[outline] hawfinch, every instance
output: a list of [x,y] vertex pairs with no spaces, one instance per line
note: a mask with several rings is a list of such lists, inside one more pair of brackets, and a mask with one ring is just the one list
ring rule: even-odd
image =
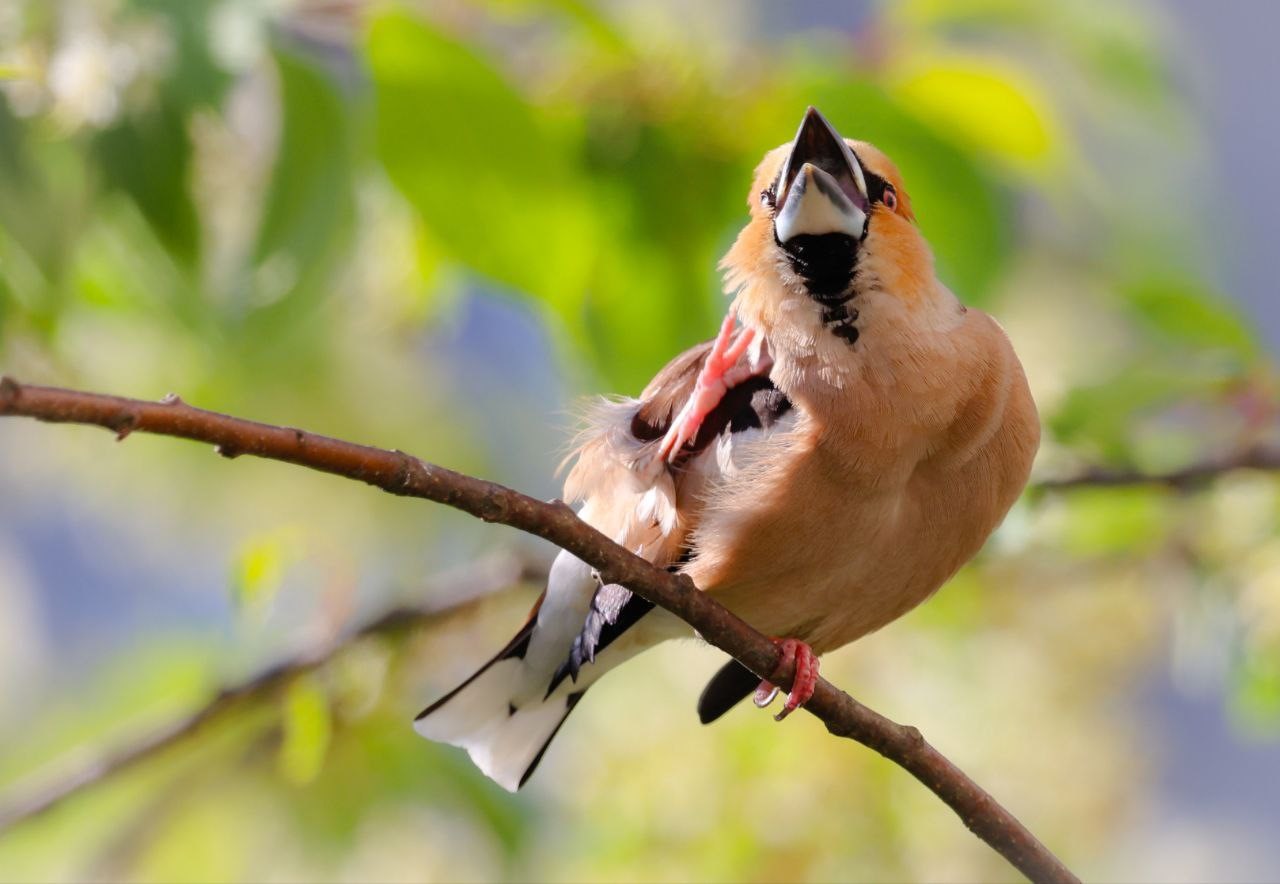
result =
[[[918,229],[899,171],[870,143],[843,140],[819,112],[810,108],[792,142],[768,153],[755,174],[748,221],[721,264],[733,302],[717,338],[675,357],[635,399],[605,400],[592,409],[566,482],[566,499],[581,503],[580,518],[660,567],[678,570],[766,635],[779,637],[784,671],[796,674],[779,719],[809,699],[817,679],[817,656],[879,629],[925,600],[977,552],[1023,490],[1039,440],[1039,419],[1020,363],[1000,325],[983,312],[966,307],[936,278],[930,249]],[[489,663],[418,716],[415,727],[423,736],[465,748],[481,771],[510,791],[525,784],[570,711],[604,672],[663,640],[692,634],[688,625],[618,585],[603,585],[589,565],[562,551],[526,624]],[[777,691],[732,660],[713,677],[698,702],[700,719],[710,723],[754,690],[757,705],[768,705]]]

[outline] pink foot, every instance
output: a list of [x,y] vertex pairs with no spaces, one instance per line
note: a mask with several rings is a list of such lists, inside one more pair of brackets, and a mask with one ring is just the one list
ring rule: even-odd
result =
[[[776,639],[782,654],[773,675],[773,679],[781,679],[794,668],[794,674],[791,690],[781,711],[774,717],[779,722],[809,701],[815,692],[819,673],[819,660],[808,645],[795,639]],[[758,707],[763,708],[771,703],[779,690],[770,680],[762,680],[752,700]]]
[[674,461],[687,443],[695,437],[705,417],[718,405],[729,389],[762,369],[758,366],[736,364],[754,340],[755,332],[749,328],[743,328],[735,334],[735,315],[731,312],[725,317],[718,335],[697,379],[693,393],[673,422],[657,453],[657,460]]

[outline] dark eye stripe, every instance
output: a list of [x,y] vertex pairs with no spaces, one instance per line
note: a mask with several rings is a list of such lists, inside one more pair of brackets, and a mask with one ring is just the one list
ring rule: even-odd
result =
[[883,202],[886,189],[890,187],[885,180],[879,176],[873,173],[868,171],[864,167],[864,175],[866,180],[869,200],[874,203],[879,203]]
[[867,186],[867,195],[870,202],[875,203],[883,202],[885,191],[892,188],[886,180],[869,170],[855,153],[855,158],[861,167]]

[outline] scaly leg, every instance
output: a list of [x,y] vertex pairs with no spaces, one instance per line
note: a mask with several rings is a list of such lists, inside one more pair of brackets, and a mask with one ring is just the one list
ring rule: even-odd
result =
[[[772,678],[780,679],[794,667],[792,688],[781,711],[775,716],[775,720],[781,721],[811,698],[816,688],[819,672],[819,660],[808,645],[795,639],[774,639],[781,651],[781,656]],[[771,703],[779,690],[770,680],[762,680],[754,695],[753,702],[762,709]]]
[[697,379],[693,392],[667,432],[657,453],[657,459],[672,462],[678,457],[683,447],[696,436],[703,420],[719,403],[729,389],[759,371],[758,367],[749,364],[737,365],[738,361],[751,344],[755,335],[754,329],[744,328],[735,334],[736,319],[731,311],[724,319],[719,333]]

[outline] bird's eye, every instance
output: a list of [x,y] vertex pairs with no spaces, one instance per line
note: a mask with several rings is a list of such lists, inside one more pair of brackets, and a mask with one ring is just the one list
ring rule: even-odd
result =
[[896,210],[898,203],[895,189],[890,185],[886,184],[882,199],[883,204],[891,211]]
[[771,187],[761,191],[760,197],[761,204],[771,209],[776,208],[776,195],[773,188]]

